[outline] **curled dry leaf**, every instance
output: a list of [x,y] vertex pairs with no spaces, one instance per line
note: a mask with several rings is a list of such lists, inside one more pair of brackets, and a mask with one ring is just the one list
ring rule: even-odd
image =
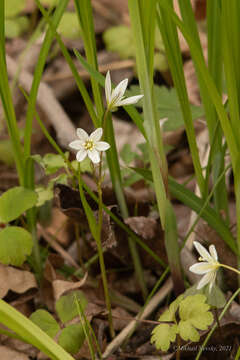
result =
[[9,266],[5,266],[1,264],[0,265],[0,298],[4,298],[7,294],[10,289],[14,292],[21,294],[32,288],[37,288],[37,284],[34,275],[28,271],[19,270]]
[[86,272],[83,278],[83,279],[77,282],[73,282],[61,280],[54,280],[52,284],[54,296],[55,300],[57,300],[68,291],[73,290],[79,289],[80,288],[85,284],[87,277],[88,274]]
[[132,217],[128,218],[124,221],[136,234],[140,236],[144,239],[151,239],[155,237],[157,232],[157,228],[158,224],[157,225],[157,220],[152,218],[142,216],[138,216],[136,217]]

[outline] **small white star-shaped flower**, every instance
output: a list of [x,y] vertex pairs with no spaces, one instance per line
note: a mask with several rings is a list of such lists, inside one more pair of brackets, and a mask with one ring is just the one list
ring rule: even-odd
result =
[[120,106],[128,105],[137,103],[144,95],[140,95],[134,96],[127,98],[123,97],[126,90],[128,82],[128,78],[123,80],[116,86],[114,90],[112,90],[110,72],[108,71],[106,76],[105,83],[105,93],[107,104],[107,108],[108,110],[113,112],[114,111]]
[[196,249],[201,256],[199,259],[200,263],[197,263],[193,265],[188,269],[195,274],[204,275],[200,281],[197,286],[197,289],[200,289],[209,283],[210,284],[209,288],[209,292],[210,292],[214,283],[216,278],[216,274],[218,269],[221,265],[218,261],[218,257],[216,249],[214,245],[210,245],[209,248],[209,252],[198,242],[194,242],[194,245]]
[[78,128],[77,131],[77,135],[79,139],[72,142],[68,145],[73,149],[78,150],[76,157],[77,161],[81,162],[82,161],[88,156],[93,163],[96,164],[100,162],[100,152],[108,150],[111,146],[106,142],[102,141],[98,141],[101,139],[103,133],[103,129],[102,128],[98,128],[93,132],[89,135],[88,135],[84,129]]

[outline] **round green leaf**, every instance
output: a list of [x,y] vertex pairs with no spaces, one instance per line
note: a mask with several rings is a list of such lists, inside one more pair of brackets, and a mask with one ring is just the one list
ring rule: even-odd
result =
[[60,345],[67,351],[70,353],[75,354],[77,353],[83,344],[83,343],[85,339],[85,334],[82,326],[79,322],[78,324],[74,324],[70,325],[63,329],[63,330],[60,335],[58,340],[59,344]]
[[186,321],[182,320],[181,320],[178,325],[179,333],[182,339],[186,341],[189,340],[195,342],[199,341],[200,337],[199,333],[198,332],[191,323],[187,319]]
[[44,6],[49,7],[56,6],[58,4],[59,0],[40,0],[40,3]]
[[68,39],[78,39],[80,36],[81,38],[81,32],[80,28],[77,14],[74,12],[65,12],[62,17],[60,23],[58,27],[58,32],[64,37]]
[[5,17],[13,17],[17,15],[25,8],[26,4],[26,0],[5,0]]
[[25,16],[20,16],[20,17],[5,19],[5,31],[6,37],[11,38],[15,38],[19,36],[28,29],[29,23],[29,21],[27,17]]
[[56,303],[56,310],[59,317],[62,322],[65,323],[71,320],[78,315],[78,308],[76,303],[76,299],[80,302],[83,309],[83,311],[87,304],[87,300],[85,296],[82,291],[79,290],[71,293],[67,295],[61,297]]
[[19,227],[11,226],[4,229],[0,231],[0,262],[6,265],[21,266],[25,260],[27,256],[31,254],[32,250],[33,243],[32,241],[32,237],[30,233],[24,229]]
[[177,332],[178,334],[178,329],[177,325],[173,324],[174,325],[163,324],[159,324],[161,325],[156,326],[152,332],[151,343],[154,343],[157,350],[161,349],[162,351],[166,351],[170,348],[170,343],[175,341],[176,337]]
[[45,310],[40,309],[36,311],[30,316],[30,320],[32,321],[38,326],[51,337],[54,338],[59,330],[60,330],[60,327],[56,320],[53,317],[49,312]]
[[[11,144],[10,140],[6,139],[8,140],[1,140],[0,143],[0,161],[8,165],[8,166],[12,166],[15,164],[13,151],[12,148],[12,144]],[[6,26],[6,23],[5,24]]]
[[19,36],[21,31],[19,25],[15,19],[5,19],[5,34],[7,38],[15,38]]
[[135,44],[131,28],[127,26],[121,25],[119,26],[115,26],[108,29],[104,32],[103,38],[106,45],[108,51],[110,51],[118,53],[121,58],[135,58],[136,50]]
[[3,194],[0,198],[0,222],[7,223],[17,218],[27,210],[31,208],[36,204],[38,199],[37,195],[34,191],[21,187],[14,187]]

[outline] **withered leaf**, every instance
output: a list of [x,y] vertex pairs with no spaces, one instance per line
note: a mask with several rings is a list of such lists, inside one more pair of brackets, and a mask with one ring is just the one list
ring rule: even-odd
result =
[[8,266],[7,266],[0,264],[0,298],[4,298],[8,292],[10,290],[11,290],[17,293],[21,294],[32,288],[37,288],[37,285],[36,280],[33,274],[28,271],[25,271]]

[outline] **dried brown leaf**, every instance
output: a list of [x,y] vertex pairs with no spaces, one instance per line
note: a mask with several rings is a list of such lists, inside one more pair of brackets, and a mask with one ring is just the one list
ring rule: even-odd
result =
[[73,282],[61,280],[56,280],[52,282],[53,292],[55,300],[57,300],[63,295],[67,292],[71,290],[75,290],[80,288],[85,284],[87,277],[88,274],[86,272],[83,278],[83,279],[77,282]]
[[25,354],[19,352],[9,348],[9,347],[4,346],[0,346],[0,350],[1,358],[3,360],[29,360],[29,356]]
[[0,265],[0,298],[4,298],[7,294],[9,290],[11,290],[17,293],[22,294],[28,290],[34,288],[38,287],[37,286],[36,280],[33,274],[28,271],[19,270],[9,266],[5,266],[1,264]]

